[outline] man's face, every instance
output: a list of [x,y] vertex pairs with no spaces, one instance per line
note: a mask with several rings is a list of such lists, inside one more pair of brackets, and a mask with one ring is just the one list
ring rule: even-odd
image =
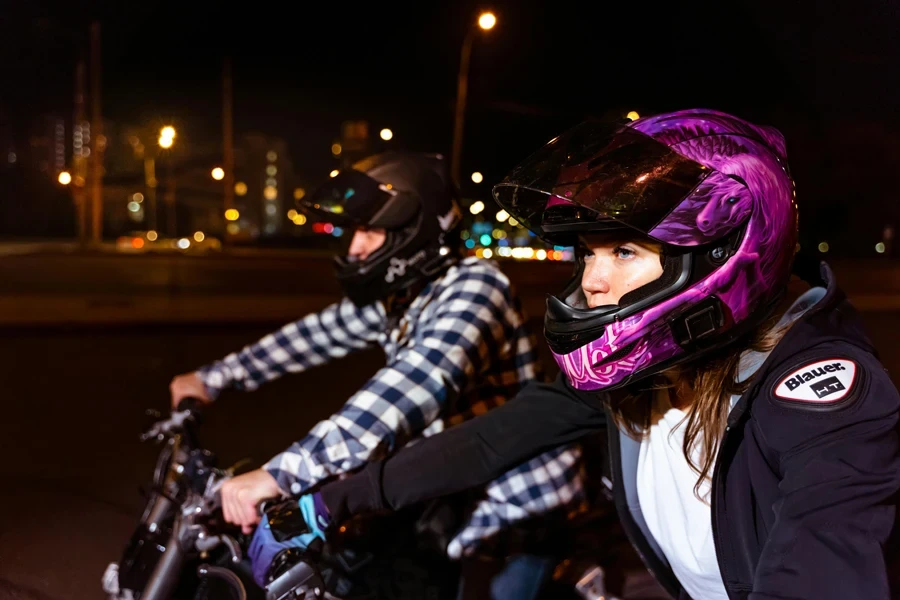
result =
[[348,257],[355,260],[362,261],[366,259],[380,248],[384,244],[386,237],[386,229],[375,229],[357,228],[354,233],[348,252]]

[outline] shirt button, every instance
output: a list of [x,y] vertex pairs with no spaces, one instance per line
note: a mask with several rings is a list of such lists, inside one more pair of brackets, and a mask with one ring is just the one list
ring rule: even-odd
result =
[[291,484],[291,492],[295,494],[299,494],[302,490],[301,486],[299,483],[295,482]]

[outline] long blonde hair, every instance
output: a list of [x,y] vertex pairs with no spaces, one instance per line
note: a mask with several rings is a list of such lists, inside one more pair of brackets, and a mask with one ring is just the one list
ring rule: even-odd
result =
[[[652,402],[647,401],[648,392],[661,387],[671,388],[680,397],[691,397],[692,401],[687,409],[683,451],[691,468],[699,475],[693,491],[702,501],[699,490],[705,479],[710,478],[718,446],[725,429],[732,396],[743,394],[749,387],[750,379],[738,383],[741,358],[745,351],[770,352],[778,343],[790,326],[776,326],[780,312],[773,316],[745,337],[745,342],[721,356],[706,358],[696,363],[671,369],[662,377],[653,378],[642,386],[614,395],[610,402],[610,410],[614,423],[629,436],[640,439],[648,433],[651,425]],[[698,462],[692,457],[697,446],[700,450]]]

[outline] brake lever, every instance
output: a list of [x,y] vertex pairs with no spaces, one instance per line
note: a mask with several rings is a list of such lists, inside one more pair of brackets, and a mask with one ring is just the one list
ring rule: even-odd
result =
[[203,497],[207,502],[210,510],[214,510],[221,506],[221,488],[225,481],[229,480],[232,477],[225,472],[225,476],[219,478],[215,477],[211,477],[208,482],[206,490],[204,492]]
[[208,505],[211,511],[221,506],[221,488],[224,483],[235,476],[235,471],[245,464],[252,462],[252,459],[246,458],[240,460],[229,468],[215,470],[215,474],[208,479],[206,488],[203,493],[203,497],[207,500]]
[[[206,510],[212,512],[221,507],[221,489],[224,483],[232,477],[226,473],[225,477],[215,479],[211,478],[203,495],[206,505]],[[271,502],[279,502],[285,499],[274,498],[261,501],[257,506],[257,512],[261,519],[264,518],[266,510]]]
[[252,463],[252,458],[243,458],[235,463],[231,466],[224,470],[224,471],[228,476],[233,477],[238,469],[248,464]]

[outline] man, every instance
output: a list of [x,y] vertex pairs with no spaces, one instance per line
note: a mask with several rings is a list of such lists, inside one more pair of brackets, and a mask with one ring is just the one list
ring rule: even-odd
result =
[[[171,384],[173,406],[189,395],[210,402],[225,388],[249,391],[288,372],[296,373],[378,343],[383,348],[388,362],[331,417],[318,423],[302,438],[258,469],[227,482],[222,489],[224,518],[250,532],[259,519],[258,503],[284,494],[300,495],[324,480],[352,471],[422,436],[426,437],[499,405],[541,374],[535,348],[507,279],[493,263],[472,258],[460,260],[457,252],[459,211],[441,156],[388,154],[371,157],[342,172],[302,202],[303,211],[354,232],[347,256],[336,258],[337,276],[347,296],[341,301],[293,323],[247,347],[192,373],[176,377]],[[488,486],[468,520],[449,545],[448,552],[454,559],[473,551],[480,543],[514,521],[583,502],[580,450],[571,445],[540,456],[504,474]],[[537,590],[550,565],[542,563],[542,569],[527,568]]]

